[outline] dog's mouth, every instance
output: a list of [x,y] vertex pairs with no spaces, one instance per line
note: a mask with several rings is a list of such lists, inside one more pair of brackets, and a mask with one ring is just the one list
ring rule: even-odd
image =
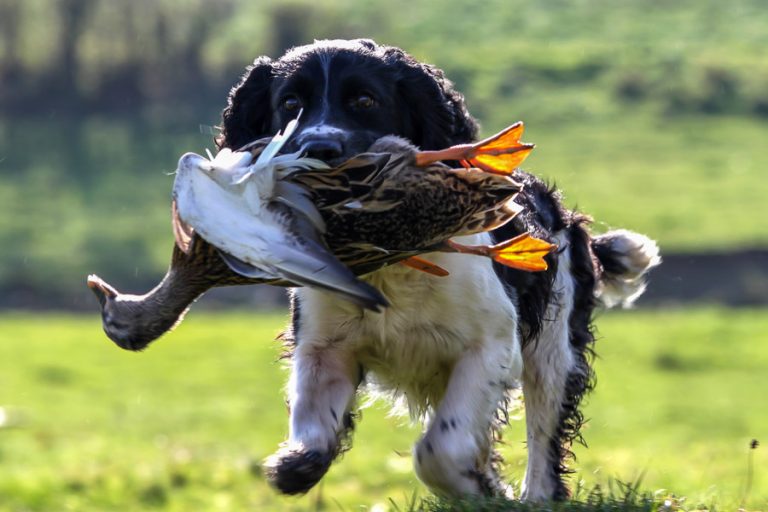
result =
[[[336,167],[346,162],[357,155],[367,152],[373,143],[385,134],[370,130],[350,131],[345,130],[343,136],[324,137],[320,136],[300,137],[289,140],[282,152],[286,153],[295,152],[300,152],[303,156],[320,160],[332,167]],[[312,128],[303,128],[307,130]]]

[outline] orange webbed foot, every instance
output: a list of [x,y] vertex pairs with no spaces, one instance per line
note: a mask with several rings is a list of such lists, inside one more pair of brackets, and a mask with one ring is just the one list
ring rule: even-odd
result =
[[551,244],[543,240],[533,237],[529,233],[525,233],[514,238],[491,247],[491,256],[496,262],[510,267],[533,272],[547,270],[548,265],[544,257],[557,249],[557,245]]
[[520,121],[490,137],[474,144],[466,144],[453,146],[444,150],[420,152],[416,154],[416,165],[423,166],[442,160],[456,160],[464,162],[469,166],[473,166],[490,173],[506,175],[512,174],[515,170],[527,157],[535,146],[535,144],[520,142],[524,129],[524,122]]
[[548,266],[544,257],[558,248],[557,246],[532,236],[527,232],[504,242],[491,246],[467,246],[449,240],[445,245],[450,252],[454,252],[484,256],[492,258],[496,262],[509,267],[527,271],[535,272],[547,270]]

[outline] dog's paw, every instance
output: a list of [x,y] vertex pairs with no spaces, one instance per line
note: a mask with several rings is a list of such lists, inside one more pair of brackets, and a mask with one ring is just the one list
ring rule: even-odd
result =
[[325,453],[315,450],[300,451],[283,448],[271,456],[264,462],[264,473],[269,484],[284,494],[300,494],[308,492],[324,475],[328,470],[335,455],[330,451]]

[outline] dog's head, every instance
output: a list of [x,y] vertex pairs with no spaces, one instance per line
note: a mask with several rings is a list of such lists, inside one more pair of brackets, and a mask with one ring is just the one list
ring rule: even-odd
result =
[[240,83],[232,89],[223,116],[222,132],[217,142],[219,146],[235,149],[255,139],[272,135],[281,129],[303,109],[298,132],[289,143],[292,150],[302,149],[310,155],[335,162],[365,151],[377,138],[390,134],[405,137],[424,150],[437,149],[472,140],[476,137],[478,124],[468,113],[462,96],[445,77],[442,71],[430,65],[420,63],[398,48],[378,45],[371,40],[322,41],[292,49],[278,60],[260,56],[247,70]]

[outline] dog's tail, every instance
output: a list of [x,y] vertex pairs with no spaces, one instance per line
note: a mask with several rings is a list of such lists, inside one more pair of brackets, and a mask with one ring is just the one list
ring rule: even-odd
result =
[[644,235],[623,229],[610,231],[591,240],[591,247],[602,268],[602,272],[596,288],[595,295],[598,301],[605,307],[612,307],[618,305],[629,307],[642,294],[646,287],[646,275],[650,269],[660,264],[661,260],[657,243]]

